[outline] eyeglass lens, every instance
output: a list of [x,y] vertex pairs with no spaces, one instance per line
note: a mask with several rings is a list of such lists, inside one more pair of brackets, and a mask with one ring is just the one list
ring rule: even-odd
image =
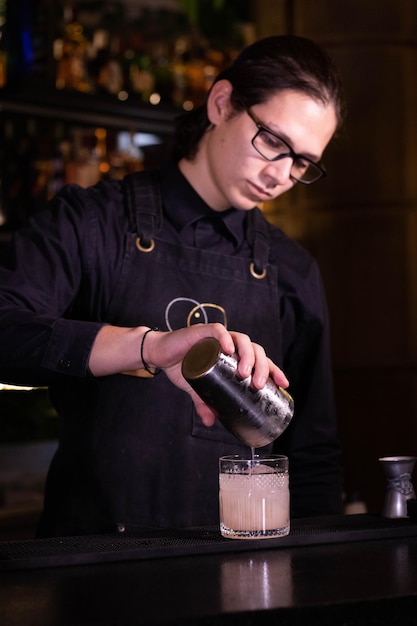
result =
[[321,178],[323,174],[322,170],[317,167],[310,161],[305,158],[298,156],[294,158],[294,154],[290,147],[281,139],[266,130],[260,129],[253,139],[253,144],[257,151],[265,158],[269,160],[278,160],[286,157],[293,158],[293,162],[290,173],[291,177],[302,182],[313,182]]

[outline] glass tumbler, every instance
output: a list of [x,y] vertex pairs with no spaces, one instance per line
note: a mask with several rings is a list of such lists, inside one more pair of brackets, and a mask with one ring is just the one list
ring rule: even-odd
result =
[[223,537],[238,539],[255,539],[281,537],[289,534],[290,528],[290,505],[288,457],[284,455],[255,455],[251,457],[236,455],[224,456],[219,459],[219,484],[220,530]]

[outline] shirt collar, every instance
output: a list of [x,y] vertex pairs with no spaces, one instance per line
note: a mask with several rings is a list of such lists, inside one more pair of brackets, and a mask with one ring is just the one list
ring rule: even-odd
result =
[[170,161],[161,167],[161,188],[163,205],[166,215],[178,232],[202,218],[209,218],[221,220],[238,245],[242,243],[245,237],[245,230],[246,212],[232,208],[222,212],[213,211],[198,194],[183,175],[175,162]]

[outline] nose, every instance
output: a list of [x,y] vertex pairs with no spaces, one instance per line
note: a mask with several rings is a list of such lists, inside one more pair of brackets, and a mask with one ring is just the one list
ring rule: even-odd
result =
[[291,169],[293,164],[292,157],[284,158],[277,161],[269,161],[263,169],[264,181],[267,188],[271,189],[277,186],[287,184],[290,178]]

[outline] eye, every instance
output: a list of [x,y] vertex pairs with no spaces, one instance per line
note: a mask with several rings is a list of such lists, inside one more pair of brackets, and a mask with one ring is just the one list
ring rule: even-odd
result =
[[301,173],[304,172],[310,167],[311,163],[307,160],[306,159],[301,157],[298,157],[294,160],[293,167],[296,171]]
[[281,140],[277,137],[270,133],[266,131],[261,131],[259,134],[259,138],[266,147],[273,150],[278,154],[285,153],[289,152],[288,146]]

